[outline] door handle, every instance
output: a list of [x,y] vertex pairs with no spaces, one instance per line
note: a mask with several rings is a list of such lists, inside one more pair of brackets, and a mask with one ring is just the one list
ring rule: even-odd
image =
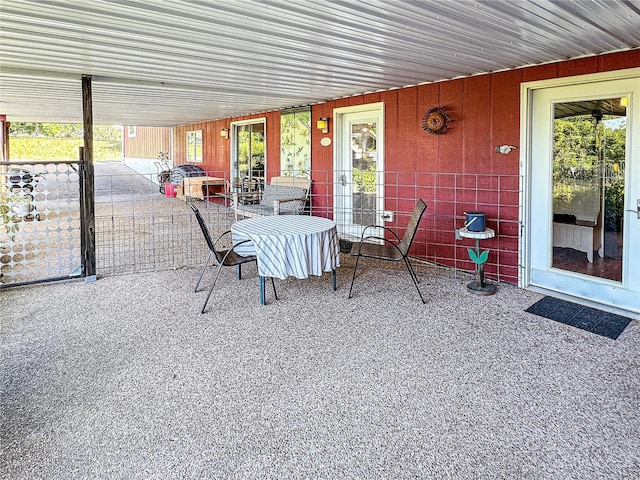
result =
[[625,212],[636,213],[638,219],[640,219],[640,199],[638,199],[637,202],[636,210],[626,209]]
[[636,210],[628,210],[626,211],[636,213],[638,219],[640,219],[640,199],[637,200]]
[[347,177],[346,175],[342,175],[341,178],[341,184],[343,187],[347,185]]

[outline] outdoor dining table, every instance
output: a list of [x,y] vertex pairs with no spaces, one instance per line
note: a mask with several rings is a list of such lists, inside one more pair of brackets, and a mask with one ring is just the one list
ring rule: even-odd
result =
[[246,240],[251,240],[236,248],[236,252],[241,255],[256,255],[258,271],[260,278],[260,302],[265,305],[265,277],[284,279],[291,276],[301,279],[307,278],[311,275],[322,276],[323,272],[332,272],[332,289],[336,291],[336,268],[340,266],[340,254],[336,223],[329,219],[317,216],[297,215],[277,215],[251,218],[238,221],[231,226],[234,244]]

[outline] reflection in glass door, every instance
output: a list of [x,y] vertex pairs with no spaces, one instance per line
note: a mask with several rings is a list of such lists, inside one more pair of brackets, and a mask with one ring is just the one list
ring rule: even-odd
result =
[[552,228],[553,236],[552,267],[620,282],[622,278],[622,264],[624,239],[622,226],[624,205],[626,140],[626,98],[609,98],[588,101],[555,103],[554,107],[553,140],[553,209]]

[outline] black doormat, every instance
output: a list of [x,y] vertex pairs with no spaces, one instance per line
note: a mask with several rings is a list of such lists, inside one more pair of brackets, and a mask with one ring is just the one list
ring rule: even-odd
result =
[[546,318],[615,340],[624,330],[630,322],[630,318],[607,312],[559,299],[546,296],[531,306],[525,311]]

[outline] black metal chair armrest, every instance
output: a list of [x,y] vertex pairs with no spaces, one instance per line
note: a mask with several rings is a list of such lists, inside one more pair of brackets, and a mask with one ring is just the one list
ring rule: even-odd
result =
[[[371,228],[375,228],[382,229],[387,232],[391,234],[396,240],[396,241],[400,242],[400,239],[396,232],[390,228],[383,225],[369,225],[364,228],[362,233],[361,240],[363,240],[367,238],[375,238],[371,236],[365,236],[365,233],[367,229]],[[378,237],[376,238],[380,238],[382,237]]]
[[361,239],[364,241],[358,242],[358,251],[357,255],[361,255],[362,253],[362,248],[365,240],[369,239],[373,239],[382,241],[392,247],[396,250],[402,255],[402,252],[399,247],[399,240],[397,244],[392,240],[377,236],[368,236]]

